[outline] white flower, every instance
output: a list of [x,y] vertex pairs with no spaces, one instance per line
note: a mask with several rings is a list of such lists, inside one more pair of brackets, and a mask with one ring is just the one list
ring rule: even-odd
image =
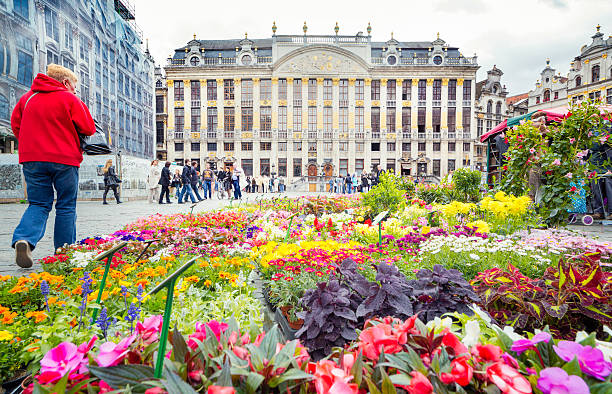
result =
[[489,315],[482,309],[476,304],[471,304],[470,308],[474,313],[489,325],[490,325],[491,321],[491,319]]
[[480,326],[478,320],[471,320],[466,323],[464,330],[465,334],[462,343],[468,348],[475,345],[479,342],[480,336]]
[[474,260],[480,260],[480,256],[476,255],[478,254],[471,253],[469,256]]
[[442,329],[446,328],[451,329],[452,325],[452,318],[448,317],[441,319],[439,317],[435,317],[434,320],[431,320],[426,324],[427,328],[431,329],[433,328],[437,330],[438,329]]

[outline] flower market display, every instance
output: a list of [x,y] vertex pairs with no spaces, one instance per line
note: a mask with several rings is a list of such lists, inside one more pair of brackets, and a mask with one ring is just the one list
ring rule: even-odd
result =
[[[18,386],[25,393],[197,393],[612,393],[612,271],[612,245],[565,230],[544,227],[529,198],[497,192],[474,198],[474,191],[456,192],[459,199],[440,203],[420,199],[418,189],[407,193],[396,176],[383,175],[381,183],[364,196],[281,198],[191,215],[155,215],[136,221],[109,235],[86,238],[42,260],[43,271],[19,277],[0,276],[0,375],[5,387]],[[172,293],[151,291],[194,257],[195,263],[179,275]],[[118,246],[119,250],[109,258],[109,269],[95,257]],[[165,313],[166,296],[172,295],[172,313]],[[171,329],[165,342],[162,328],[166,321]],[[381,224],[371,222],[382,211]]]

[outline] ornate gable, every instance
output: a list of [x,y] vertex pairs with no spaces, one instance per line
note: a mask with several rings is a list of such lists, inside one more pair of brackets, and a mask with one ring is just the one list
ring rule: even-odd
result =
[[275,67],[275,75],[283,74],[292,75],[298,74],[311,75],[367,75],[369,66],[364,60],[351,52],[336,47],[328,46],[314,46],[302,48],[293,51],[286,55],[278,61]]

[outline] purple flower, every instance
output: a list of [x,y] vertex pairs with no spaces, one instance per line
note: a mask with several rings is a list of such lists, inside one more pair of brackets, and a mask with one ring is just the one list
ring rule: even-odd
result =
[[511,348],[512,351],[514,351],[519,355],[528,350],[535,347],[537,343],[544,342],[548,343],[551,339],[551,335],[545,332],[541,332],[533,336],[531,340],[527,339],[521,339],[514,342]]
[[541,371],[537,384],[537,388],[542,391],[543,394],[587,394],[590,392],[588,386],[581,377],[573,375],[568,375],[567,372],[560,368],[556,367],[551,367]]
[[582,371],[587,374],[603,381],[612,371],[612,363],[605,360],[601,350],[588,346],[584,346],[572,341],[560,341],[557,346],[553,346],[554,350],[561,359],[567,362],[572,361],[576,356]]

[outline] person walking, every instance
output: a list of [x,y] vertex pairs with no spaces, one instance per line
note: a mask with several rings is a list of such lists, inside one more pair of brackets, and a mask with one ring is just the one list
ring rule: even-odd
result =
[[333,193],[334,189],[334,180],[333,176],[331,177],[330,178],[328,182],[329,186],[329,192],[330,194]]
[[174,195],[178,200],[178,195],[180,191],[181,185],[182,187],[181,180],[181,175],[180,170],[177,169],[174,174],[172,179],[171,188],[171,193],[174,193]]
[[255,176],[253,176],[253,178],[251,180],[251,189],[253,193],[257,193],[258,189],[258,186],[257,181]]
[[117,205],[121,203],[117,188],[121,181],[116,174],[113,164],[112,159],[108,159],[103,169],[104,177],[104,181],[105,189],[103,195],[103,205],[108,205],[106,199],[108,191],[112,189],[115,198],[117,202]]
[[278,181],[279,183],[279,192],[281,193],[285,192],[285,182],[284,177],[280,176]]
[[185,203],[188,197],[191,199],[192,203],[197,203],[192,189],[191,182],[192,170],[190,166],[190,162],[188,160],[183,168],[181,176],[181,182],[183,186],[182,187],[179,193],[178,200],[178,204],[183,204],[183,197],[185,197]]
[[159,161],[156,159],[151,162],[151,164],[147,181],[149,190],[148,203],[154,203],[158,198],[160,185],[158,184],[160,178],[161,172],[158,167]]
[[234,199],[242,199],[242,195],[241,188],[240,184],[241,178],[244,174],[242,170],[238,165],[234,169],[232,176],[232,181],[234,192]]
[[358,192],[359,184],[359,180],[357,176],[357,173],[354,173],[351,178],[352,184],[353,193],[357,193]]
[[207,164],[207,168],[203,171],[204,191],[204,199],[208,199],[206,198],[212,199],[212,182],[214,177],[214,173],[210,168],[210,164]]
[[169,168],[171,164],[169,161],[167,161],[161,171],[160,178],[158,182],[161,187],[161,191],[158,203],[160,204],[164,204],[163,200],[165,194],[166,200],[166,204],[170,204],[172,203],[170,199],[169,192],[169,187],[171,183],[171,176]]
[[19,162],[23,167],[29,205],[14,232],[11,244],[15,249],[17,266],[28,269],[33,263],[31,252],[45,233],[46,223],[54,202],[54,188],[57,195],[55,206],[56,212],[54,232],[54,249],[76,242],[76,204],[78,188],[78,171],[83,158],[79,142],[78,133],[92,136],[95,132],[95,123],[86,105],[75,95],[78,78],[71,70],[55,64],[48,64],[47,75],[40,73],[35,77],[30,90],[19,99],[12,113],[11,120],[11,129],[18,142]]
[[199,178],[199,174],[197,170],[198,166],[198,165],[197,161],[192,161],[191,174],[191,187],[194,194],[197,198],[198,202],[203,200],[198,191]]

